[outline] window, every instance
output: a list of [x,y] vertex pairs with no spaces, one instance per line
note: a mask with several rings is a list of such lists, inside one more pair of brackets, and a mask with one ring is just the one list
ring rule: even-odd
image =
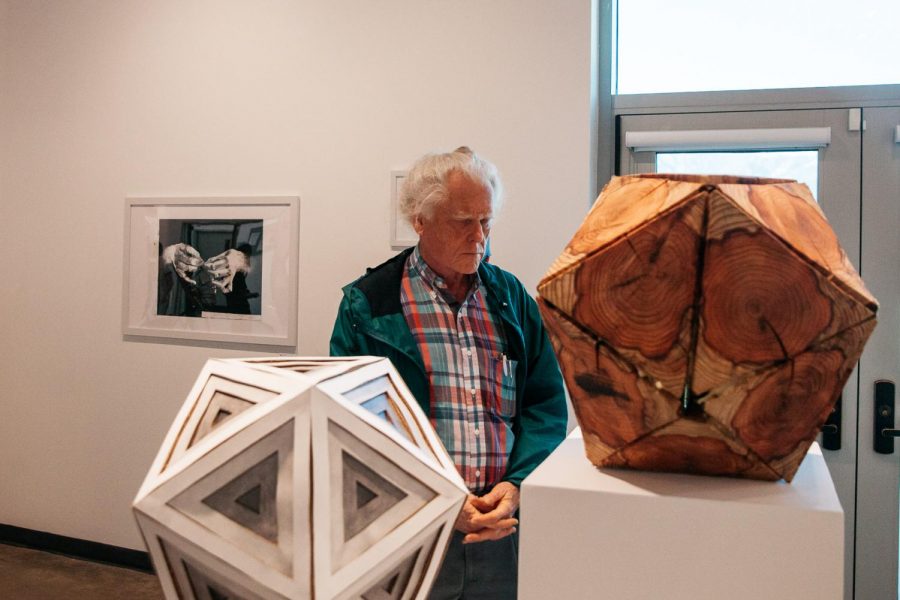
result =
[[896,0],[856,0],[851,3],[841,0],[755,0],[751,2],[724,2],[712,0],[617,0],[617,40],[612,89],[618,94],[894,84],[900,82],[900,62],[896,58],[896,29],[900,23],[900,3]]
[[812,192],[814,197],[818,198],[817,182],[818,176],[818,152],[814,150],[804,151],[725,152],[669,153],[656,153],[657,173],[690,173],[742,175],[769,178],[794,179],[806,184]]

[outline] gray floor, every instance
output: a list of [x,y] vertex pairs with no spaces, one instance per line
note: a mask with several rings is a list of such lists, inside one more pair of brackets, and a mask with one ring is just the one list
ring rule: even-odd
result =
[[156,576],[130,569],[74,559],[64,556],[4,544],[0,544],[0,598],[7,600],[51,600],[66,599],[89,600],[121,599],[136,600],[160,600],[163,596]]

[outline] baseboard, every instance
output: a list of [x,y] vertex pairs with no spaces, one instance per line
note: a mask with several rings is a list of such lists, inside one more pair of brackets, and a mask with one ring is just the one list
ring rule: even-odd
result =
[[102,543],[75,538],[8,525],[0,524],[0,543],[12,544],[39,550],[52,552],[77,558],[106,563],[151,573],[155,572],[147,552],[120,547]]

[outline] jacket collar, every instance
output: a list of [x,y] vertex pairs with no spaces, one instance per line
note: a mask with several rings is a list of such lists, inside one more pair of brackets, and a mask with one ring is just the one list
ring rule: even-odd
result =
[[[407,258],[412,252],[414,248],[408,248],[385,262],[375,267],[367,269],[367,273],[351,284],[345,292],[349,292],[349,288],[356,288],[365,296],[368,302],[372,318],[402,312],[399,292]],[[488,291],[495,301],[499,301],[496,290],[499,279],[496,274],[496,267],[483,262],[478,267],[478,274]]]

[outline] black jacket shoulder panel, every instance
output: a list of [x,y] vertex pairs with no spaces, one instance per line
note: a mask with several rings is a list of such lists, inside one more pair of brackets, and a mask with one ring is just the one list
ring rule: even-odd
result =
[[362,292],[368,300],[372,318],[402,312],[399,292],[405,265],[407,257],[411,254],[412,248],[405,250],[383,263],[375,267],[367,269],[366,274],[357,280],[353,286]]

